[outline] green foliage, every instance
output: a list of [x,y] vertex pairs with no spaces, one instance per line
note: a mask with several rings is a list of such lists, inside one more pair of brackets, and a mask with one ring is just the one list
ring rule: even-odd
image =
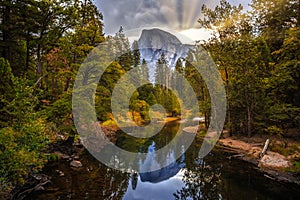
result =
[[[104,41],[102,15],[92,0],[80,1],[76,0],[38,1],[31,0],[25,1],[17,1],[3,0],[0,4],[2,10],[0,27],[1,31],[0,86],[0,168],[0,185],[13,185],[23,182],[29,172],[40,170],[48,159],[55,159],[54,157],[45,153],[48,144],[56,138],[54,132],[62,134],[74,134],[75,130],[72,118],[72,99],[71,90],[75,76],[80,65],[91,50],[99,44]],[[124,71],[120,65],[115,64],[116,68],[109,72],[113,76],[112,81],[119,79],[121,72],[115,77],[114,70]],[[114,85],[108,75],[104,89],[111,91]],[[100,56],[99,62],[107,58],[101,52],[97,52]]]
[[279,49],[283,43],[285,36],[285,31],[294,26],[299,26],[299,21],[300,17],[299,12],[299,1],[281,0],[254,0],[251,5],[253,9],[253,20],[255,20],[255,30],[265,38],[271,50],[275,51]]
[[274,125],[272,126],[270,126],[265,129],[265,130],[268,134],[278,136],[282,136],[284,132],[283,131],[282,129]]
[[[114,124],[111,112],[111,96],[116,84],[125,73],[134,68],[138,68],[136,76],[149,81],[149,71],[146,61],[141,59],[137,41],[131,49],[122,27],[114,37],[109,36],[107,48],[111,50],[108,56],[95,47],[104,40],[102,16],[92,0],[26,1],[17,1],[5,0],[0,3],[2,9],[0,29],[1,29],[0,89],[0,185],[2,189],[9,188],[16,183],[22,183],[29,172],[41,169],[47,160],[56,158],[44,153],[49,143],[54,140],[54,132],[74,136],[75,130],[72,118],[72,86],[79,67],[91,50],[96,59],[87,64],[87,74],[79,74],[83,85],[88,85],[90,79],[95,73],[96,67],[111,58],[115,59],[105,71],[98,85],[95,96],[95,107],[98,119],[109,125]],[[202,6],[203,17],[198,21],[202,27],[213,29],[213,37],[203,45],[213,58],[223,79],[227,94],[227,116],[226,125],[233,133],[242,132],[250,136],[254,133],[265,133],[284,136],[288,129],[293,128],[300,129],[300,89],[300,28],[299,1],[277,0],[254,0],[250,6],[254,9],[250,12],[242,12],[242,5],[232,6],[225,0],[221,0],[219,5],[212,9]],[[140,117],[140,121],[145,122],[149,120],[149,110],[152,105],[161,104],[171,116],[180,115],[180,101],[187,102],[189,97],[184,90],[185,86],[183,80],[176,76],[167,64],[167,60],[164,53],[158,61],[155,76],[155,85],[149,84],[139,87],[132,97],[129,106],[133,117]],[[210,120],[211,104],[208,90],[204,81],[193,65],[197,65],[206,68],[207,64],[202,48],[197,48],[186,57],[178,60],[175,69],[180,74],[187,79],[196,94],[201,112],[205,117],[207,127]],[[275,145],[274,149],[286,154],[291,151]],[[194,105],[189,105],[187,112],[197,112],[192,109]],[[199,63],[192,63],[195,55]],[[85,105],[87,109],[94,109],[89,105]],[[178,100],[176,94],[183,98]],[[294,167],[299,168],[299,162]],[[169,90],[175,88],[176,92]],[[157,116],[163,115],[157,112]],[[125,87],[123,93],[127,92]]]
[[[138,112],[140,114],[142,122],[139,123],[150,121],[148,120],[150,119],[148,114],[149,113],[149,109],[150,107],[148,103],[143,100],[133,100],[130,106],[132,111],[134,112]],[[134,116],[134,113],[133,114]]]
[[32,171],[37,171],[42,169],[43,165],[48,161],[43,152],[51,140],[53,134],[51,129],[44,119],[40,118],[36,119],[31,119],[27,120],[29,121],[23,123],[21,129],[12,127],[0,129],[1,163],[1,177],[10,182],[15,183],[23,183],[29,172]]
[[154,96],[155,92],[155,90],[152,84],[148,84],[144,85],[137,90],[139,95],[138,97],[141,101],[142,100],[146,101],[149,105],[153,105],[156,104],[156,97]]
[[0,93],[3,94],[6,92],[10,95],[12,88],[11,88],[13,76],[11,67],[10,66],[9,62],[2,57],[0,59],[0,78],[1,76],[0,85]]
[[144,59],[143,58],[142,63],[139,67],[140,70],[139,73],[140,71],[139,76],[140,76],[142,80],[146,80],[149,81],[149,71],[146,60]]
[[298,153],[298,149],[297,144],[288,145],[287,142],[284,141],[280,142],[276,141],[278,142],[271,142],[270,147],[269,147],[271,151],[276,152],[285,156],[287,156],[294,155],[297,151]]
[[300,173],[300,162],[294,162],[294,165],[293,172]]
[[5,104],[13,99],[14,91],[12,90],[14,90],[12,86],[13,82],[12,81],[14,76],[13,76],[11,68],[9,62],[3,58],[0,58],[0,78],[1,76],[0,85],[0,128],[4,126],[5,126],[5,122],[10,119],[11,119],[9,112],[8,112],[3,108],[5,108]]
[[[289,128],[299,128],[298,122],[299,104],[298,100],[300,96],[299,90],[300,86],[299,71],[299,26],[298,21],[299,17],[299,13],[295,12],[299,6],[299,1],[293,1],[279,0],[274,1],[268,0],[254,0],[251,5],[253,11],[243,14],[241,6],[232,6],[226,0],[221,0],[219,5],[213,9],[203,6],[202,9],[204,15],[199,21],[202,27],[209,28],[214,28],[215,33],[213,37],[203,45],[209,51],[220,71],[224,82],[227,94],[227,123],[226,127],[232,132],[236,132],[247,133],[250,137],[254,132],[258,133],[280,131],[273,129],[275,125],[284,132]],[[256,20],[254,25],[252,20]],[[189,81],[193,80],[190,76]],[[196,92],[200,94],[204,92]]]
[[2,99],[5,103],[3,110],[7,113],[11,120],[2,122],[5,126],[0,129],[0,160],[1,164],[0,175],[1,179],[9,183],[22,183],[30,171],[35,171],[40,170],[47,161],[47,159],[44,152],[50,142],[54,140],[54,127],[52,123],[47,122],[44,115],[40,112],[36,112],[35,109],[38,103],[35,93],[34,87],[28,85],[27,81],[19,78],[12,78],[14,94],[14,98],[12,100],[6,99]]
[[107,120],[104,122],[103,123],[104,126],[116,126],[117,125],[115,121],[111,119],[110,119],[108,120]]
[[97,116],[101,121],[105,121],[109,119],[109,117],[108,113],[112,112],[111,111],[111,91],[105,87],[103,86],[98,86],[97,89],[95,99],[95,107]]
[[74,135],[75,131],[75,127],[73,122],[72,109],[72,95],[71,90],[65,93],[64,93],[60,99],[54,102],[51,106],[47,106],[45,110],[45,115],[47,116],[47,120],[51,122],[55,123],[56,126],[58,131],[62,134],[68,135],[69,134]]
[[132,46],[133,52],[133,56],[132,54],[133,58],[133,66],[136,67],[140,65],[141,56],[140,53],[138,43],[137,41],[134,41]]

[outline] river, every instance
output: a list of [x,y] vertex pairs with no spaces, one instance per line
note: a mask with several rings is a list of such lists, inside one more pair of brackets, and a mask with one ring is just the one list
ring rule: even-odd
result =
[[[197,159],[198,152],[201,145],[201,140],[197,137],[190,147],[181,151],[186,152],[172,164],[158,171],[142,173],[123,173],[117,170],[111,169],[102,164],[98,161],[86,150],[81,153],[80,157],[83,167],[74,169],[70,167],[69,161],[63,159],[58,161],[49,163],[45,168],[43,172],[51,177],[51,184],[47,185],[44,191],[30,195],[25,199],[36,200],[86,199],[97,200],[104,200],[108,199],[115,200],[123,199],[128,200],[159,200],[184,199],[188,200],[199,199],[210,199],[247,200],[260,199],[267,200],[276,199],[280,200],[287,199],[300,199],[300,189],[295,186],[276,182],[267,177],[254,166],[241,160],[233,159],[228,159],[228,154],[220,151],[216,148],[207,156],[203,159]],[[143,152],[158,149],[167,144],[175,135],[180,124],[177,120],[173,122],[169,122],[157,136],[147,139],[131,140],[129,136],[122,132],[118,133],[116,145],[129,150]],[[166,158],[172,157],[172,152]]]

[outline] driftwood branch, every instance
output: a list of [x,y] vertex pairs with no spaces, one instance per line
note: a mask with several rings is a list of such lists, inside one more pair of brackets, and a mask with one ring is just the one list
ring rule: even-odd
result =
[[264,147],[260,155],[260,158],[262,158],[265,154],[268,148],[270,141],[268,138],[265,143]]
[[237,155],[232,155],[228,157],[228,159],[237,158],[241,158],[245,156],[245,154],[235,154]]
[[40,183],[32,188],[30,188],[16,195],[18,196],[12,198],[14,199],[21,200],[25,198],[27,198],[25,197],[33,192],[41,190],[44,190],[44,187],[43,186],[49,183],[51,183],[51,181],[49,180],[47,180],[45,181],[41,183]]
[[36,81],[37,82],[33,85],[36,86],[43,80],[41,79],[43,79],[49,75],[47,74],[46,74],[42,76]]

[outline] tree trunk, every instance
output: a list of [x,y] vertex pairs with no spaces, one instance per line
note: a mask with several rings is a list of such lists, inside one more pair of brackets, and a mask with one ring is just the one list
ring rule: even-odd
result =
[[67,91],[69,87],[70,83],[70,78],[68,78],[67,77],[65,86],[64,91]]
[[252,137],[251,136],[251,130],[252,132],[251,127],[251,123],[252,119],[251,114],[251,107],[249,104],[247,107],[247,128],[248,138]]
[[133,109],[132,111],[132,120],[134,121],[135,120],[134,111]]
[[[227,122],[228,126],[229,136],[232,136],[231,131],[231,118],[230,105],[228,100],[227,103]],[[225,66],[224,72],[225,70],[225,75],[226,81],[225,79],[226,84],[225,88],[226,88],[227,97],[229,97],[230,93],[229,88],[229,76],[227,68]]]
[[37,66],[36,71],[38,75],[42,75],[42,69],[41,54],[41,46],[42,45],[38,44],[37,53]]
[[29,42],[30,42],[29,38],[30,34],[28,29],[27,31],[26,46],[26,60],[25,67],[25,71],[28,71],[29,69],[29,59],[30,55],[29,48]]
[[[11,9],[10,5],[6,5],[2,7],[3,19],[2,23],[6,29],[2,30],[1,29],[3,36],[1,37],[3,37],[2,39],[4,46],[2,50],[2,57],[3,57],[11,63],[11,56],[10,45],[12,41],[11,42],[11,37],[10,30],[8,30],[8,27],[10,27]],[[4,3],[8,4],[7,2]]]

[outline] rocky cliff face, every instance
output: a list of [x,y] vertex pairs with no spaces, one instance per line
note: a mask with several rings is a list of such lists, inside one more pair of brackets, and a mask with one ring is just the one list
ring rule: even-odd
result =
[[192,45],[182,44],[180,40],[175,36],[165,31],[158,29],[151,29],[149,30],[143,30],[141,35],[138,41],[139,47],[141,53],[141,57],[147,61],[149,67],[150,79],[151,82],[154,82],[154,75],[157,61],[161,56],[164,53],[167,60],[168,64],[171,68],[174,68],[178,59],[181,57],[183,58],[186,57],[188,52]]

